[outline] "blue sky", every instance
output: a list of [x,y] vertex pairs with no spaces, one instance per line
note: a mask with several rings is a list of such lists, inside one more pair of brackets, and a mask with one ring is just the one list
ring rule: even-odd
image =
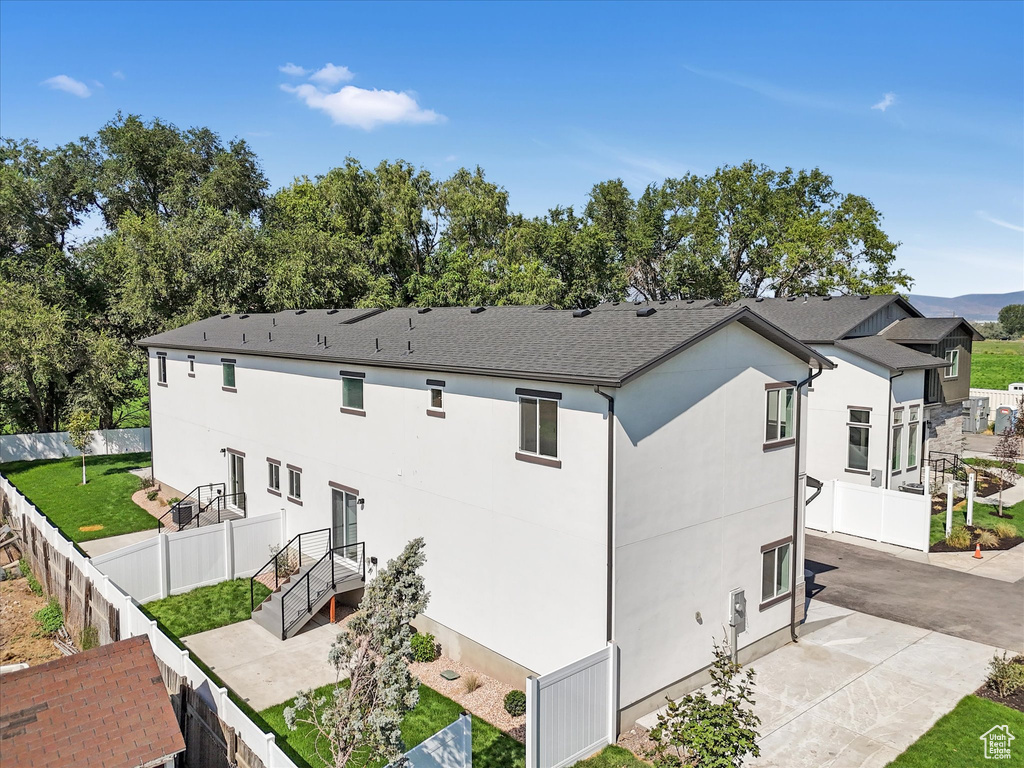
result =
[[902,243],[897,263],[916,278],[915,292],[940,295],[1018,290],[1024,287],[1024,3],[676,3],[352,4],[330,3],[84,3],[0,2],[0,134],[55,145],[95,131],[119,109],[244,138],[256,149],[275,188],[297,175],[322,173],[351,154],[370,167],[382,159],[402,158],[441,176],[478,164],[510,193],[512,209],[538,215],[554,204],[582,204],[594,182],[619,176],[638,193],[647,183],[689,171],[702,173],[750,158],[774,167],[819,167],[833,176],[838,190],[866,195],[883,211],[885,231]]

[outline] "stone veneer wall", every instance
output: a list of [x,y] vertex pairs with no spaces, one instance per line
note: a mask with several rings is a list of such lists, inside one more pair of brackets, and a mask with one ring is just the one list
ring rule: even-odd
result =
[[963,452],[962,403],[927,406],[924,412],[924,418],[928,424],[925,431],[925,455],[932,451],[952,453],[959,455]]

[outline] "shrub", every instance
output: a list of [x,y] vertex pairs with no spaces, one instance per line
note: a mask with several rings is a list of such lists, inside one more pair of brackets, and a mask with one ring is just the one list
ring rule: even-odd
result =
[[155,481],[152,475],[147,475],[139,478],[139,489],[144,490],[152,488],[155,484]]
[[1019,655],[1008,659],[1006,650],[1002,656],[995,655],[989,665],[990,669],[986,683],[988,687],[1004,698],[1024,688],[1024,656]]
[[990,548],[997,546],[999,543],[1000,537],[992,531],[984,529],[977,530],[977,543],[983,547]]
[[1015,525],[1007,522],[998,522],[993,527],[994,534],[1001,539],[1006,538],[1016,538],[1020,536]]
[[146,492],[146,498],[151,502],[156,500],[159,492],[154,489]]
[[422,634],[416,633],[411,639],[411,644],[414,661],[428,663],[437,659],[440,653],[436,638],[430,633]]
[[463,678],[465,690],[467,693],[471,693],[480,688],[481,684],[478,676],[474,673],[471,672],[466,674]]
[[34,576],[28,564],[27,559],[23,558],[19,561],[19,569],[26,578],[29,587],[32,592],[39,596],[43,596],[43,589],[41,585]]
[[98,630],[92,626],[85,626],[82,630],[79,636],[79,645],[82,652],[99,646],[99,641]]
[[44,635],[54,635],[63,625],[63,615],[59,604],[55,599],[51,599],[45,607],[33,615],[39,625],[39,629],[38,633]]
[[945,537],[945,541],[948,546],[958,549],[966,549],[971,546],[972,537],[966,526],[958,525],[953,527],[950,533]]
[[167,500],[168,505],[173,505],[181,501],[181,497],[172,497]]
[[504,698],[504,707],[507,712],[514,717],[523,716],[526,711],[526,696],[524,692],[515,689],[508,692]]

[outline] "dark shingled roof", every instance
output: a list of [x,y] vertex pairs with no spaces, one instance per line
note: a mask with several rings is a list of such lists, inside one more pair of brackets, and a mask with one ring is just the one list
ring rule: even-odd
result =
[[806,297],[784,298],[742,299],[735,305],[747,307],[805,343],[828,343],[841,339],[854,328],[877,312],[894,302],[915,316],[921,314],[898,295],[868,295],[861,296]]
[[107,768],[134,768],[159,762],[185,750],[185,744],[147,636],[139,636],[1,676],[0,681],[0,724],[3,764],[23,768],[78,766],[103,766]]
[[593,312],[577,318],[571,310],[560,311],[542,307],[488,307],[478,311],[464,307],[428,309],[404,308],[375,313],[355,322],[338,321],[344,310],[334,315],[324,311],[298,313],[291,311],[272,314],[217,316],[144,339],[138,344],[152,348],[171,348],[318,360],[354,365],[458,372],[484,375],[616,386],[732,322],[740,322],[806,361],[817,360],[830,367],[828,360],[749,311],[735,307],[715,307],[685,312],[656,310],[648,317],[638,317],[635,312]]
[[936,344],[963,324],[975,340],[981,340],[982,336],[964,319],[959,317],[937,318],[926,318],[916,317],[902,319],[885,330],[881,335],[893,342],[904,344]]
[[676,300],[654,301],[634,301],[606,302],[593,307],[591,311],[633,311],[644,308],[653,307],[658,310],[669,309],[699,309],[718,306],[722,306],[721,302],[711,299],[680,299]]
[[948,361],[901,345],[879,336],[867,336],[851,339],[837,341],[834,346],[850,350],[861,356],[878,363],[893,371],[911,370],[946,367],[949,365]]

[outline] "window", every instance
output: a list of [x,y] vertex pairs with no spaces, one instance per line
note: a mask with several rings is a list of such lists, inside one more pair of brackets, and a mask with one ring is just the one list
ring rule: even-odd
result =
[[959,350],[948,350],[945,355],[945,359],[949,364],[946,369],[945,378],[951,379],[958,377],[959,359]]
[[158,383],[159,384],[167,386],[167,362],[166,355],[162,353],[158,353],[157,361]]
[[288,495],[290,500],[301,500],[301,469],[290,465],[288,466],[289,488]]
[[761,600],[762,604],[775,600],[788,594],[790,590],[790,559],[791,541],[787,540],[780,543],[772,544],[762,550],[762,587]]
[[280,496],[280,462],[268,458],[268,489]]
[[765,442],[770,443],[785,440],[792,440],[794,435],[794,424],[793,411],[795,387],[776,387],[768,390],[766,394],[767,398]]
[[364,415],[363,382],[365,374],[359,373],[342,371],[342,412],[358,415]]
[[557,432],[558,404],[556,400],[527,397],[520,397],[520,452],[553,458],[557,457]]
[[435,410],[443,410],[443,390],[439,388],[432,388],[430,391],[430,407]]
[[894,473],[901,471],[902,451],[902,434],[903,426],[898,424],[893,426],[892,431],[892,446],[891,469]]
[[870,429],[870,410],[864,409],[850,408],[848,412],[848,456],[847,469],[855,471],[868,472],[868,453]]
[[912,469],[916,468],[917,464],[919,433],[919,406],[910,406],[909,416],[908,433],[907,462],[907,468]]
[[188,377],[195,377],[195,357],[192,355],[188,355]]
[[222,388],[231,391],[235,391],[235,361],[222,360]]

